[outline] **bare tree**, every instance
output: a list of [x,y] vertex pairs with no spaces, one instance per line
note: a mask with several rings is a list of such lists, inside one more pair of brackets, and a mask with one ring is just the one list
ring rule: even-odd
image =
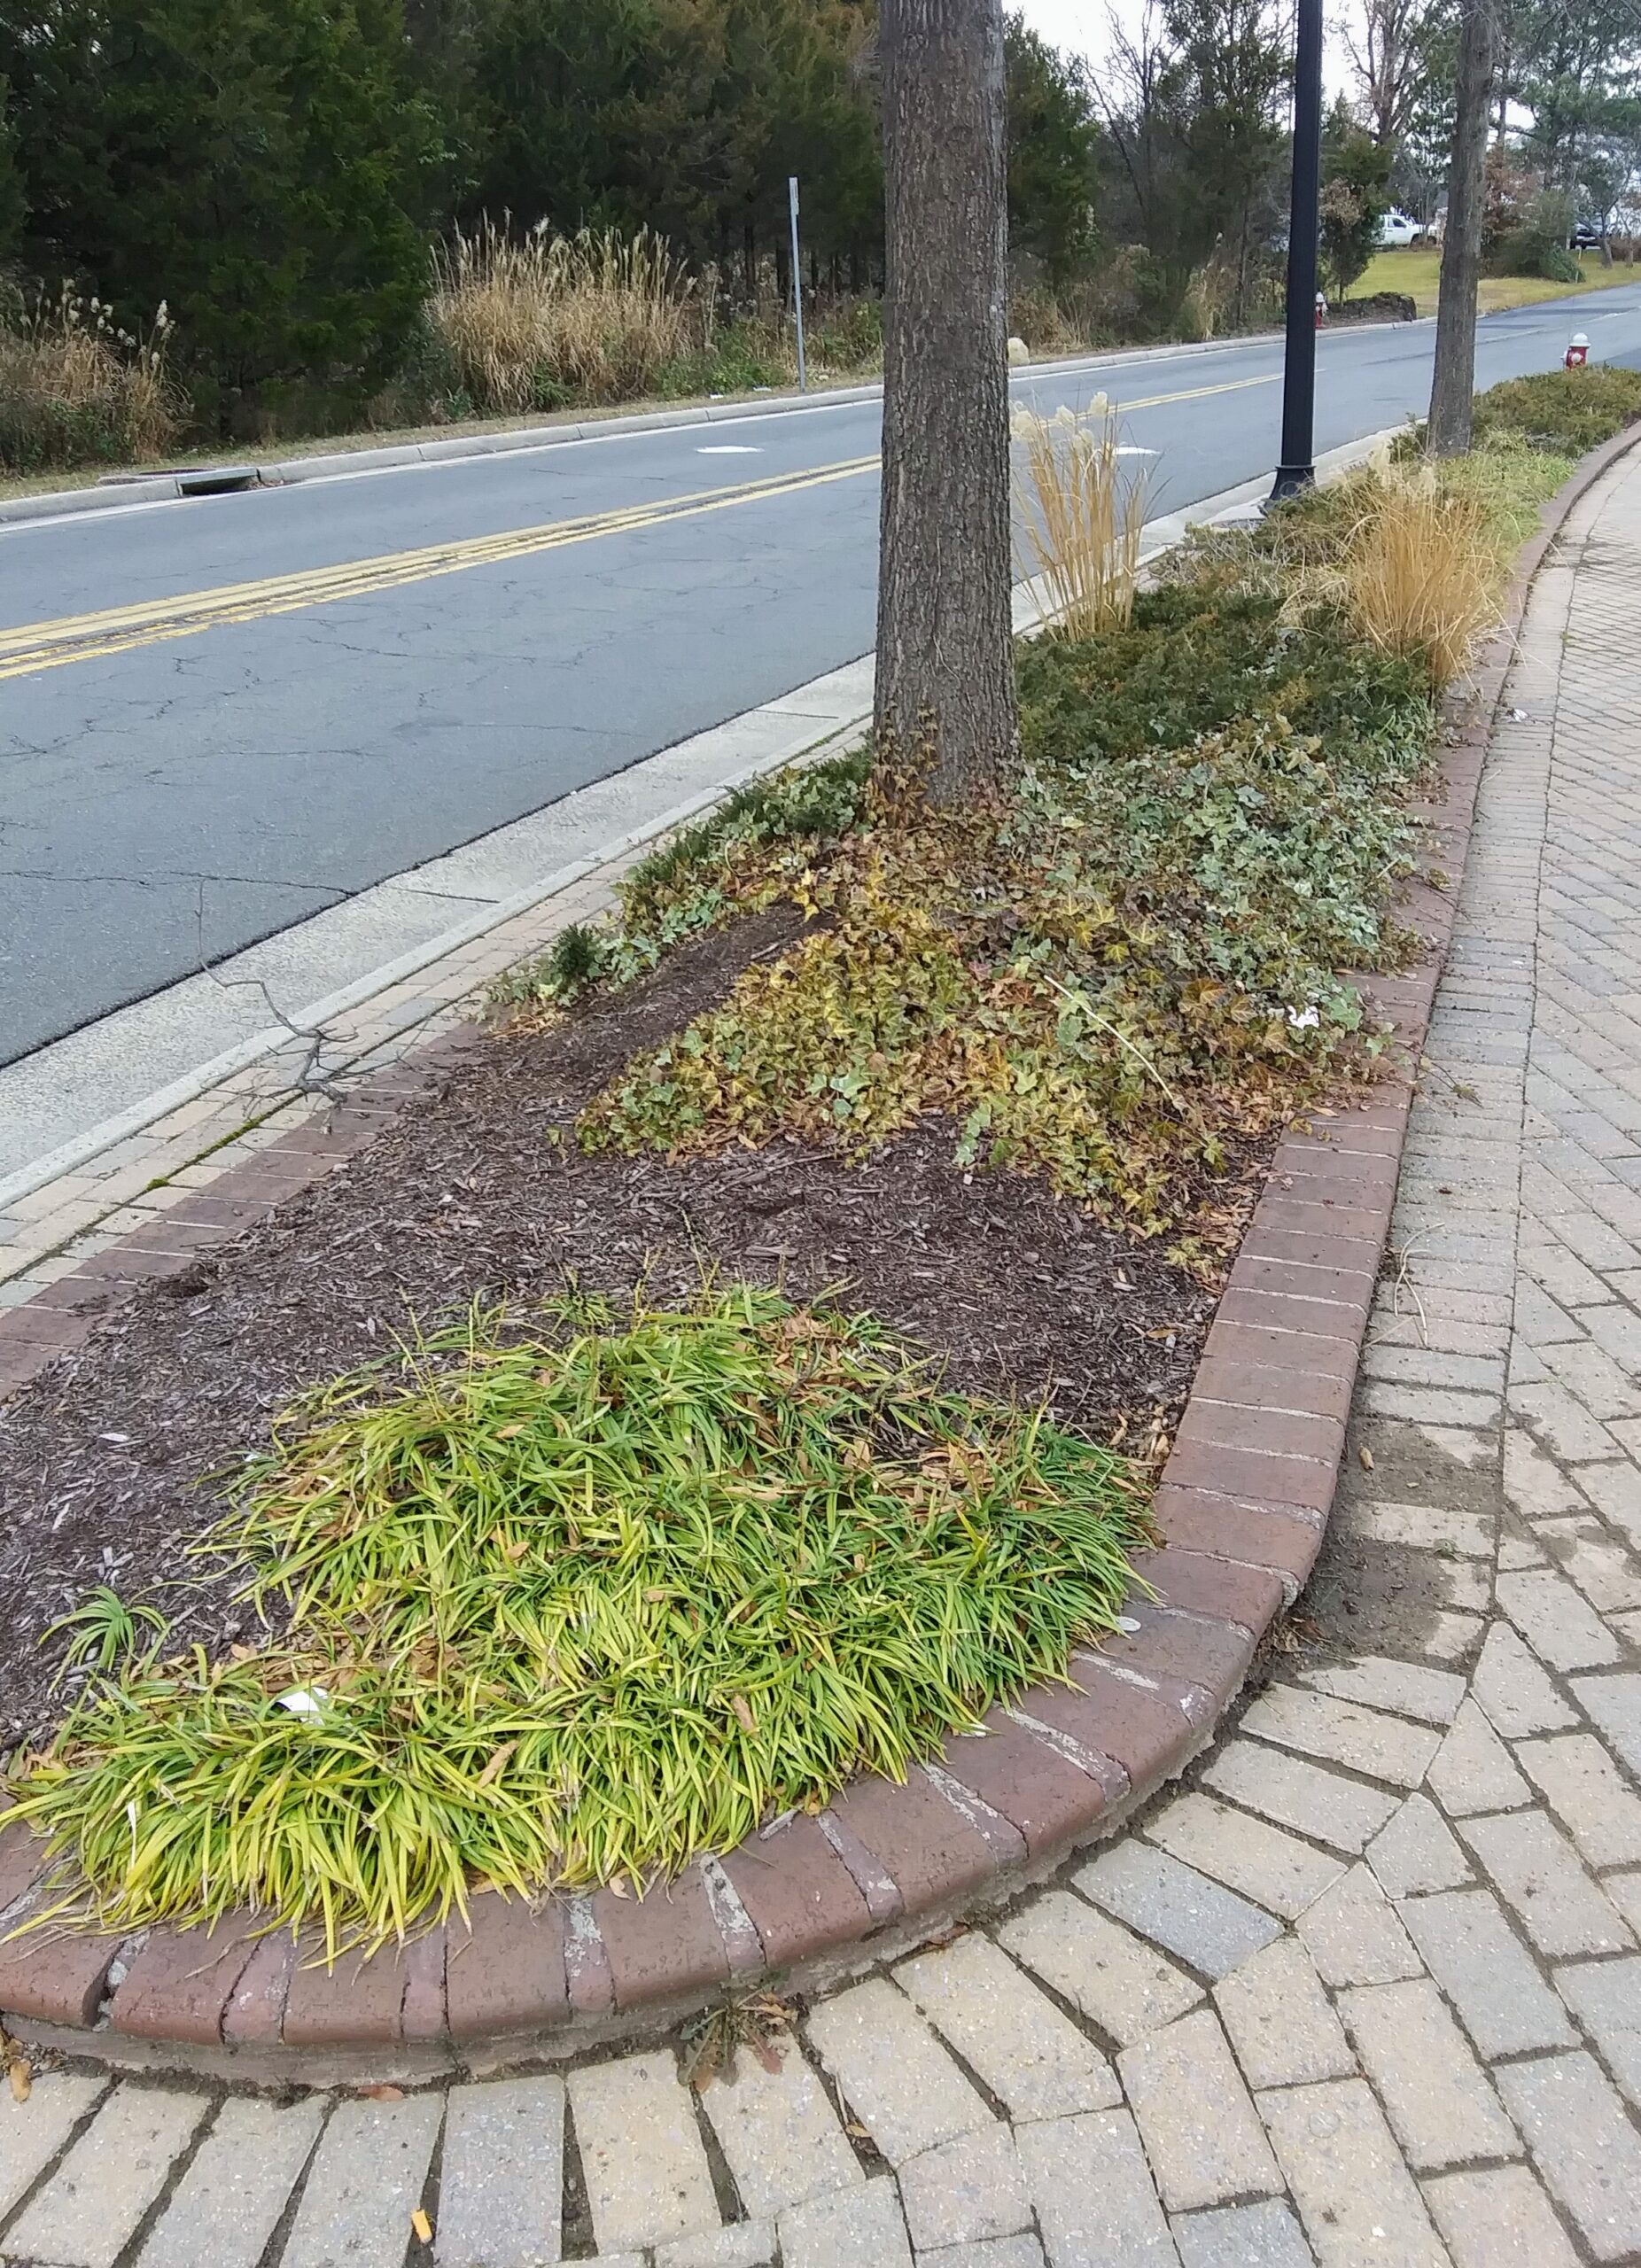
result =
[[1015,754],[1018,734],[1011,633],[1009,426],[1007,370],[1005,70],[1001,0],[882,0],[879,36],[886,201],[883,439],[876,696],[878,745],[909,753],[932,736],[935,761],[927,786],[936,804],[959,804],[985,786]]
[[1359,19],[1347,17],[1340,26],[1375,141],[1382,149],[1397,147],[1417,100],[1425,65],[1421,48],[1438,0],[1361,0]]
[[1426,444],[1430,456],[1454,456],[1468,447],[1472,434],[1476,316],[1485,198],[1486,152],[1499,43],[1497,0],[1465,0],[1458,53],[1456,114],[1439,289],[1434,372]]

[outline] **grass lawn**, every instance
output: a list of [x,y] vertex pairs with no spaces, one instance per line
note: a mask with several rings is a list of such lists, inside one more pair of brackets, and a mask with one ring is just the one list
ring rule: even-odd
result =
[[[1380,251],[1348,297],[1366,297],[1380,291],[1396,291],[1413,297],[1420,316],[1435,314],[1442,250],[1435,244]],[[1479,303],[1482,313],[1489,313],[1637,281],[1641,270],[1621,261],[1606,269],[1593,254],[1583,260],[1584,281],[1575,284],[1528,277],[1484,277],[1481,284]]]

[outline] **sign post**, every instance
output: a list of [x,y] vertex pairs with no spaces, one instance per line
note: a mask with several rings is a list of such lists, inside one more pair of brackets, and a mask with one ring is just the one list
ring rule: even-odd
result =
[[796,329],[797,373],[800,393],[806,392],[805,349],[799,252],[798,204],[798,180],[795,175],[789,178],[792,282]]

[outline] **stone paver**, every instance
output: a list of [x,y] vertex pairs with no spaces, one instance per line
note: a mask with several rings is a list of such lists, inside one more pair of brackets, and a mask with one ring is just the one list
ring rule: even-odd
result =
[[35,2082],[27,2103],[0,2103],[0,2217],[10,2212],[34,2186],[105,2092],[106,2082],[92,2075],[47,2073]]
[[1202,1998],[1202,1989],[1140,1940],[1065,1891],[1054,1891],[1031,1904],[998,1930],[999,1942],[1107,2034],[1125,2045],[1186,2012]]
[[1566,1839],[1542,1812],[1528,1810],[1498,1816],[1476,1818],[1462,1822],[1461,1832],[1483,1869],[1515,1911],[1535,1945],[1548,1956],[1622,1951],[1634,1943],[1629,1931]]
[[1368,1847],[1366,1857],[1380,1886],[1393,1899],[1418,1893],[1430,1893],[1459,1886],[1472,1878],[1472,1869],[1454,1836],[1427,1798],[1417,1793],[1410,1796],[1392,1820]]
[[1621,1961],[1570,1964],[1557,1969],[1554,1978],[1564,2000],[1599,2048],[1616,2081],[1631,2103],[1641,2109],[1641,1957]]
[[846,2102],[866,2125],[890,2163],[898,2164],[992,2123],[993,2115],[909,2000],[886,1980],[877,1979],[850,1990],[817,2008],[809,2022],[810,2037]]
[[859,2189],[834,2193],[791,2210],[781,2217],[778,2227],[784,2268],[911,2268],[912,2255],[894,2183],[881,2178]]
[[1007,2238],[1030,2230],[1032,2212],[1013,2134],[1001,2123],[962,2136],[902,2165],[898,2170],[899,2188],[908,2233],[917,2252]]
[[1359,1853],[1396,1809],[1396,1796],[1251,1740],[1238,1738],[1228,1742],[1209,1762],[1202,1775],[1205,1785],[1245,1807],[1349,1853]]
[[1598,1739],[1589,1735],[1575,1734],[1522,1743],[1516,1751],[1522,1767],[1568,1830],[1581,1855],[1590,1867],[1601,1868],[1641,1860],[1641,1798],[1630,1789],[1615,1762]]
[[1425,2184],[1425,2196],[1457,2268],[1574,2268],[1577,2256],[1537,2182],[1525,2168],[1504,2167],[1493,2170],[1454,2172]]
[[1276,1688],[1256,1701],[1243,1717],[1245,1731],[1321,1759],[1339,1763],[1375,1780],[1409,1789],[1419,1785],[1441,1744],[1440,1732],[1326,1694],[1291,1686]]
[[768,2217],[829,2191],[859,2185],[865,2179],[860,2165],[817,2077],[794,2047],[787,2052],[777,2072],[769,2072],[751,2051],[739,2054],[733,2082],[719,2081],[705,2090],[702,2104],[734,2176],[743,2205],[753,2217]]
[[1502,1809],[1530,1800],[1531,1790],[1476,1703],[1472,1698],[1462,1706],[1427,1775],[1427,1787],[1450,1818],[1459,1818],[1472,1813]]
[[705,2149],[671,2055],[657,2053],[587,2067],[571,2075],[568,2085],[576,2138],[594,2229],[601,2249],[615,2252],[712,2232],[721,2223]]
[[1531,1961],[1489,1892],[1480,1889],[1409,1900],[1402,1910],[1415,1944],[1433,1975],[1453,2002],[1474,2042],[1485,2058],[1573,2043],[1575,2037],[1554,1992]]
[[1293,1920],[1345,1871],[1345,1862],[1264,1821],[1197,1792],[1178,1798],[1150,1821],[1147,1835],[1170,1854],[1278,1915]]
[[1356,2065],[1340,2018],[1327,1998],[1309,1953],[1296,1938],[1286,1937],[1267,1946],[1219,1982],[1213,1995],[1248,2085],[1262,2089],[1351,2076]]
[[1181,2217],[1174,2221],[1171,2228],[1183,2268],[1311,2268],[1312,2256],[1292,2210],[1283,2202],[1273,2201]]
[[1364,2081],[1352,2080],[1264,2095],[1259,2103],[1319,2268],[1360,2268],[1364,2262],[1396,2263],[1396,2268],[1449,2268],[1421,2199],[1378,2105]]
[[400,2268],[414,2211],[420,2208],[445,2106],[437,2094],[424,2094],[393,2101],[347,2101],[336,2106],[313,2159],[295,2222],[281,2258],[284,2268]]
[[56,2268],[112,2268],[206,2114],[206,2100],[194,2093],[149,2089],[127,2081],[110,2093],[43,2189],[37,2191],[4,2240],[5,2251],[24,2259],[37,2257]]
[[657,2248],[654,2255],[655,2268],[772,2268],[777,2257],[777,2231],[772,2223],[755,2222],[735,2225],[707,2235],[684,2239]]
[[1219,2024],[1212,2015],[1202,2009],[1124,2051],[1117,2065],[1125,2092],[1135,2113],[1164,2203],[1172,2211],[1182,2212],[1282,2186],[1271,2151]]
[[1324,1981],[1333,1986],[1390,1983],[1419,1974],[1420,1963],[1400,1919],[1367,1865],[1359,1864],[1299,1917],[1297,1931]]
[[1430,1979],[1418,1979],[1384,1986],[1355,1988],[1341,1996],[1344,2022],[1409,2163],[1421,2171],[1466,2162],[1518,2155],[1520,2144],[1500,2108],[1485,2075]]
[[[215,2268],[257,2268],[322,2129],[327,2105],[316,2097],[282,2108],[255,2098],[236,2098],[223,2103],[203,2143],[167,2203],[139,2254],[139,2268],[195,2268],[206,2260]],[[517,2268],[517,2264],[500,2253],[485,2268]],[[548,2252],[556,2249],[558,2232],[555,2218]],[[439,2253],[440,2263],[455,2262],[461,2256]],[[557,2166],[548,2175],[556,2186]],[[460,2268],[476,2268],[476,2258]]]
[[1567,2209],[1598,2261],[1620,2261],[1641,2248],[1641,2139],[1615,2093],[1590,2057],[1579,2054],[1503,2066],[1497,2075],[1499,2088],[1547,2186]]
[[1177,2268],[1178,2254],[1157,2199],[1133,2120],[1124,2110],[1034,2124],[1021,2130],[1018,2139],[1021,2158],[1052,2268]]
[[1271,1915],[1181,1862],[1136,1840],[1124,1840],[1073,1876],[1077,1887],[1129,1926],[1212,1978],[1219,1977],[1281,1933]]
[[559,2249],[566,2093],[561,2079],[545,2077],[461,2086],[451,2091],[445,2121],[435,2257],[439,2268],[530,2268]]
[[1115,2107],[1121,2100],[1120,2088],[1108,2062],[1069,2019],[984,1934],[975,1930],[945,1949],[917,1957],[895,1970],[896,1980],[1015,2121],[1059,2117]]

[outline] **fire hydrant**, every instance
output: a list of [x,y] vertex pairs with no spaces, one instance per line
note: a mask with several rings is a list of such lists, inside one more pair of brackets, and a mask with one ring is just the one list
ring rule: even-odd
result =
[[1326,300],[1324,293],[1318,290],[1315,297],[1315,327],[1318,330],[1324,327],[1326,307]]
[[1588,361],[1589,342],[1586,335],[1581,332],[1575,334],[1566,351],[1564,367],[1569,370],[1585,367]]

